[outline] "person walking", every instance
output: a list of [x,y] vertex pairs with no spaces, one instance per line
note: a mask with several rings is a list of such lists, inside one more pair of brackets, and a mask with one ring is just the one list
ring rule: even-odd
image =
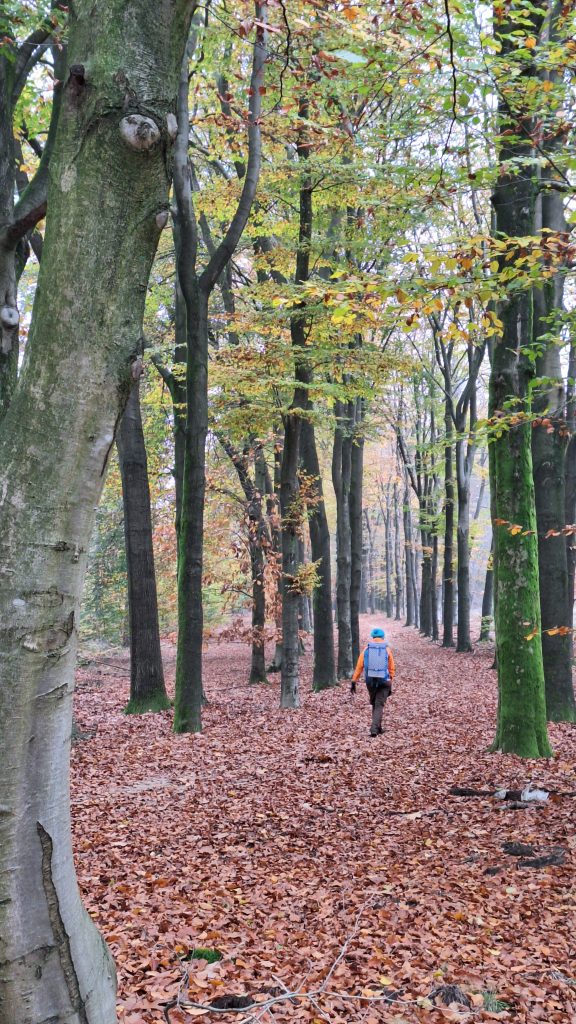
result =
[[372,718],[370,732],[370,736],[374,737],[382,733],[382,717],[385,703],[392,692],[392,685],[395,673],[395,665],[392,653],[385,639],[385,631],[378,627],[371,630],[371,639],[360,655],[351,681],[350,692],[356,694],[356,684],[364,669],[365,679],[372,708]]

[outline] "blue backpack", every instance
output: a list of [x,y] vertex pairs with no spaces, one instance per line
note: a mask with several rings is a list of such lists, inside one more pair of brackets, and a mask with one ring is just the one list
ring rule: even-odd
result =
[[365,681],[368,683],[369,678],[377,680],[379,685],[390,681],[388,650],[388,645],[384,642],[373,643],[369,642],[364,654]]

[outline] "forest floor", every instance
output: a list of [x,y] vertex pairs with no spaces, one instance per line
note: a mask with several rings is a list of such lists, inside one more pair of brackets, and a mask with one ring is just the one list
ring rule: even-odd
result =
[[[170,712],[134,717],[122,714],[129,692],[127,653],[100,656],[77,672],[76,716],[85,737],[73,746],[72,783],[76,862],[84,901],[112,948],[119,974],[119,1019],[124,1024],[251,1021],[367,1024],[490,1020],[576,1024],[575,796],[553,795],[544,803],[449,795],[453,785],[487,791],[537,785],[555,793],[576,790],[576,726],[551,726],[555,758],[533,762],[486,752],[494,732],[496,685],[490,650],[463,655],[445,651],[397,623],[385,622],[398,671],[381,738],[368,737],[370,710],[363,684],[354,698],[345,685],[321,695],[310,692],[311,655],[302,663],[302,710],[289,712],[278,709],[279,677],[268,686],[247,686],[249,651],[243,644],[210,642],[205,659],[207,706],[201,736],[173,736]],[[230,994],[260,1003],[258,1010],[231,1011]],[[174,683],[174,648],[165,646],[168,683]],[[522,857],[505,852],[507,843],[529,844]],[[211,964],[195,950],[218,950],[223,958]],[[362,617],[362,638],[377,620]],[[550,852],[560,864],[537,866]],[[220,1010],[203,1008],[220,999]]]

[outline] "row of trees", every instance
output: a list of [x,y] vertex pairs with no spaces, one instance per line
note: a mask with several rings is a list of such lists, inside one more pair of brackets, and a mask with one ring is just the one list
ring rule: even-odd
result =
[[[3,7],[0,58],[0,493],[2,500],[0,539],[0,729],[4,756],[0,833],[0,927],[3,968],[0,1021],[62,1020],[108,1024],[115,1019],[113,967],[74,886],[67,794],[68,750],[80,596],[93,520],[111,455],[117,444],[123,487],[133,663],[133,710],[166,705],[152,571],[150,500],[137,393],[147,346],[169,394],[172,437],[163,441],[174,465],[179,627],[174,728],[184,732],[201,728],[204,553],[207,439],[220,447],[243,495],[253,594],[253,678],[261,678],[266,569],[280,589],[281,705],[298,707],[299,619],[309,590],[313,595],[316,690],[349,675],[359,644],[358,618],[362,589],[364,441],[385,423],[394,435],[403,487],[392,506],[405,523],[406,611],[428,636],[439,633],[436,583],[443,540],[444,640],[450,644],[456,560],[459,647],[469,647],[469,535],[471,476],[481,436],[489,448],[499,705],[495,748],[531,757],[549,755],[546,719],[575,720],[571,667],[573,470],[573,356],[564,301],[573,255],[569,231],[573,157],[569,144],[574,56],[572,3],[496,4],[490,25],[472,3],[329,4],[290,11],[275,0],[229,9],[181,0],[160,7],[149,0],[75,2],[68,13],[59,3]],[[328,443],[336,510],[337,660],[334,664],[330,539],[322,473]],[[32,250],[40,261],[29,333],[21,330],[16,286]],[[417,503],[421,582],[418,596],[410,504]],[[308,531],[312,563],[302,562]],[[572,353],[566,381],[562,353]]]

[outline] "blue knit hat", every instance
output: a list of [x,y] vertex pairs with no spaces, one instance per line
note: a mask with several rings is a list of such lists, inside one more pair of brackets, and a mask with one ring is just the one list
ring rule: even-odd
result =
[[378,627],[371,630],[371,637],[376,638],[385,639],[385,631]]

